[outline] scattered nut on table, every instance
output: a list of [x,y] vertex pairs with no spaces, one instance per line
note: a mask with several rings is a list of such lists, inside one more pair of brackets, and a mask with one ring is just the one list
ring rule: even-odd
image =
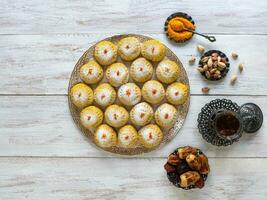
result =
[[232,76],[230,81],[232,85],[235,84],[236,80],[237,80],[237,76],[235,75]]
[[193,65],[195,63],[196,59],[193,55],[192,57],[190,57],[188,61],[190,65]]
[[233,59],[237,59],[238,58],[238,54],[234,52],[231,54]]
[[203,93],[205,94],[209,93],[210,89],[209,87],[203,87],[202,90]]
[[239,71],[242,72],[244,68],[243,64],[240,63],[238,66]]
[[197,45],[197,49],[199,53],[203,54],[205,50],[205,48],[201,45]]

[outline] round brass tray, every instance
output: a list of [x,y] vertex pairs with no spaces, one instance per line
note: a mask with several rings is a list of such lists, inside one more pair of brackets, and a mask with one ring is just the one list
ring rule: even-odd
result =
[[[186,116],[188,112],[190,100],[190,94],[187,99],[183,105],[176,106],[178,113],[177,121],[174,126],[170,129],[163,129],[164,137],[161,143],[158,147],[149,149],[144,147],[139,143],[135,148],[123,148],[118,146],[107,148],[101,148],[103,150],[118,154],[125,155],[134,155],[149,152],[155,149],[160,148],[173,139],[178,132],[182,126],[185,120]],[[83,134],[87,137],[94,143],[93,136],[93,130],[85,129],[80,122],[79,114],[81,110],[80,110],[71,102],[70,95],[70,90],[72,86],[82,81],[79,76],[79,71],[82,65],[83,65],[93,58],[93,56],[95,45],[93,45],[83,54],[76,64],[72,72],[69,83],[68,92],[68,101],[71,115],[74,121]],[[166,53],[165,57],[178,63],[181,67],[181,73],[177,81],[186,84],[189,88],[189,83],[188,78],[186,72],[177,56],[168,48],[166,46]],[[110,41],[116,44],[124,37],[133,36],[139,39],[140,42],[143,42],[147,40],[152,38],[146,36],[134,34],[125,34],[121,35],[116,35],[108,38],[102,39],[105,40]],[[128,68],[132,62],[126,62],[122,60],[118,57],[117,62],[123,62]],[[89,86],[94,90],[98,84]],[[153,63],[154,71],[158,63],[157,62]],[[105,76],[101,82],[107,82]],[[154,111],[160,105],[153,106]],[[136,83],[141,88],[143,84]],[[131,107],[127,107],[123,106],[129,111]],[[133,82],[130,77],[129,82]],[[166,102],[166,99],[160,103]],[[136,127],[138,131],[140,127]],[[163,84],[165,88],[166,90],[166,85]],[[155,80],[155,77],[151,78]],[[117,131],[119,129],[113,129]],[[105,70],[105,67],[102,68]],[[119,104],[119,102],[115,102]],[[154,121],[151,122],[154,123]]]

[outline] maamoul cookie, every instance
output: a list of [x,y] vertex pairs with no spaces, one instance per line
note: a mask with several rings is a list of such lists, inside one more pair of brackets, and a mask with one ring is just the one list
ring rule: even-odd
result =
[[109,65],[113,63],[117,60],[117,46],[111,42],[109,41],[103,41],[96,44],[94,52],[94,56],[98,63],[100,63],[102,65]]
[[141,143],[147,148],[153,148],[159,145],[161,142],[163,138],[163,134],[161,130],[158,126],[153,124],[150,124],[146,126],[139,130],[139,132],[138,132]]
[[133,126],[129,125],[126,125],[121,128],[118,133],[118,142],[119,146],[126,148],[130,148],[135,147],[138,140],[138,134],[136,130]]
[[103,77],[103,70],[102,68],[96,61],[92,60],[82,66],[80,69],[80,77],[85,83],[90,84],[95,84],[99,82]]
[[105,111],[104,116],[105,114],[105,119],[106,123],[113,127],[117,128],[121,127],[127,123],[129,118],[129,114],[127,110],[125,108],[114,104],[115,105],[110,105]]
[[145,100],[146,101],[150,103],[155,104],[159,103],[163,100],[165,95],[165,91],[163,85],[158,81],[154,80],[150,80],[143,85],[142,90],[142,95]]
[[189,94],[189,90],[188,86],[182,83],[180,83],[176,82],[168,86],[166,92],[166,98],[170,104],[177,105],[183,104],[186,100]]
[[173,61],[167,59],[162,61],[158,64],[158,65],[156,69],[156,73],[157,79],[161,81],[163,83],[171,83],[177,80],[178,77],[180,73],[180,66],[179,66]]
[[158,41],[153,39],[145,41],[142,45],[141,50],[141,52],[142,56],[149,60],[156,62],[158,62],[162,60],[165,56],[165,52],[166,50],[164,45]]
[[129,78],[129,74],[128,69],[123,63],[114,63],[107,68],[106,73],[106,77],[109,82],[112,86],[117,87],[128,82]]
[[141,99],[141,91],[139,87],[134,83],[126,83],[119,88],[118,93],[118,97],[121,102],[125,105],[127,105],[129,106],[137,104]]
[[177,117],[178,114],[176,108],[173,106],[167,103],[165,103],[158,107],[155,113],[155,120],[157,124],[161,127],[165,128],[169,128],[171,127],[175,124]]
[[81,124],[85,127],[89,129],[91,128],[95,128],[101,124],[103,120],[103,112],[98,108],[94,106],[90,106],[83,109],[80,114],[80,118]]
[[140,43],[138,39],[134,37],[127,37],[122,39],[121,39],[118,44],[118,53],[120,57],[124,60],[128,61],[132,61],[133,60],[139,56],[141,51],[141,47]]
[[95,101],[98,105],[103,106],[107,106],[113,104],[116,99],[116,92],[115,90],[110,84],[106,83],[101,83],[94,91],[94,95]]
[[75,85],[71,88],[70,94],[71,100],[74,105],[81,109],[92,104],[94,99],[94,95],[92,89],[88,86],[87,85],[82,83],[79,83]]
[[132,123],[139,126],[143,126],[149,123],[150,123],[153,118],[153,108],[147,103],[145,101],[134,106],[130,112],[130,119]]
[[101,124],[97,129],[94,134],[94,139],[96,144],[101,147],[104,148],[106,148],[111,147],[116,145],[117,141],[117,136],[115,131],[109,126],[105,124]]
[[151,63],[147,60],[146,59],[141,57],[141,58],[136,59],[131,65],[130,70],[130,75],[133,80],[137,82],[145,82],[151,79],[151,78],[153,74],[153,67]]

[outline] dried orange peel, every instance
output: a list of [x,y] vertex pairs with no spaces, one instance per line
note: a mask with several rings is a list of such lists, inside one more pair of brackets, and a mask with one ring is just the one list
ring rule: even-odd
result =
[[193,34],[194,33],[189,32],[184,30],[184,28],[189,29],[194,31],[195,29],[195,27],[193,23],[192,23],[188,20],[184,18],[180,17],[176,17],[172,19],[171,19],[168,24],[167,29],[168,34],[170,38],[171,39],[175,40],[177,42],[182,42],[191,38]]

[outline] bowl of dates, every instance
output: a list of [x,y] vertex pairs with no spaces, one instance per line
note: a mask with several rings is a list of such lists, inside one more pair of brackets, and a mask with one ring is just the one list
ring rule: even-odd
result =
[[201,150],[190,146],[181,147],[177,148],[174,152],[169,155],[166,163],[164,166],[166,173],[167,171],[167,176],[169,180],[175,186],[187,190],[195,188],[199,188],[199,189],[203,188],[207,179],[210,170],[209,166],[208,159]]

